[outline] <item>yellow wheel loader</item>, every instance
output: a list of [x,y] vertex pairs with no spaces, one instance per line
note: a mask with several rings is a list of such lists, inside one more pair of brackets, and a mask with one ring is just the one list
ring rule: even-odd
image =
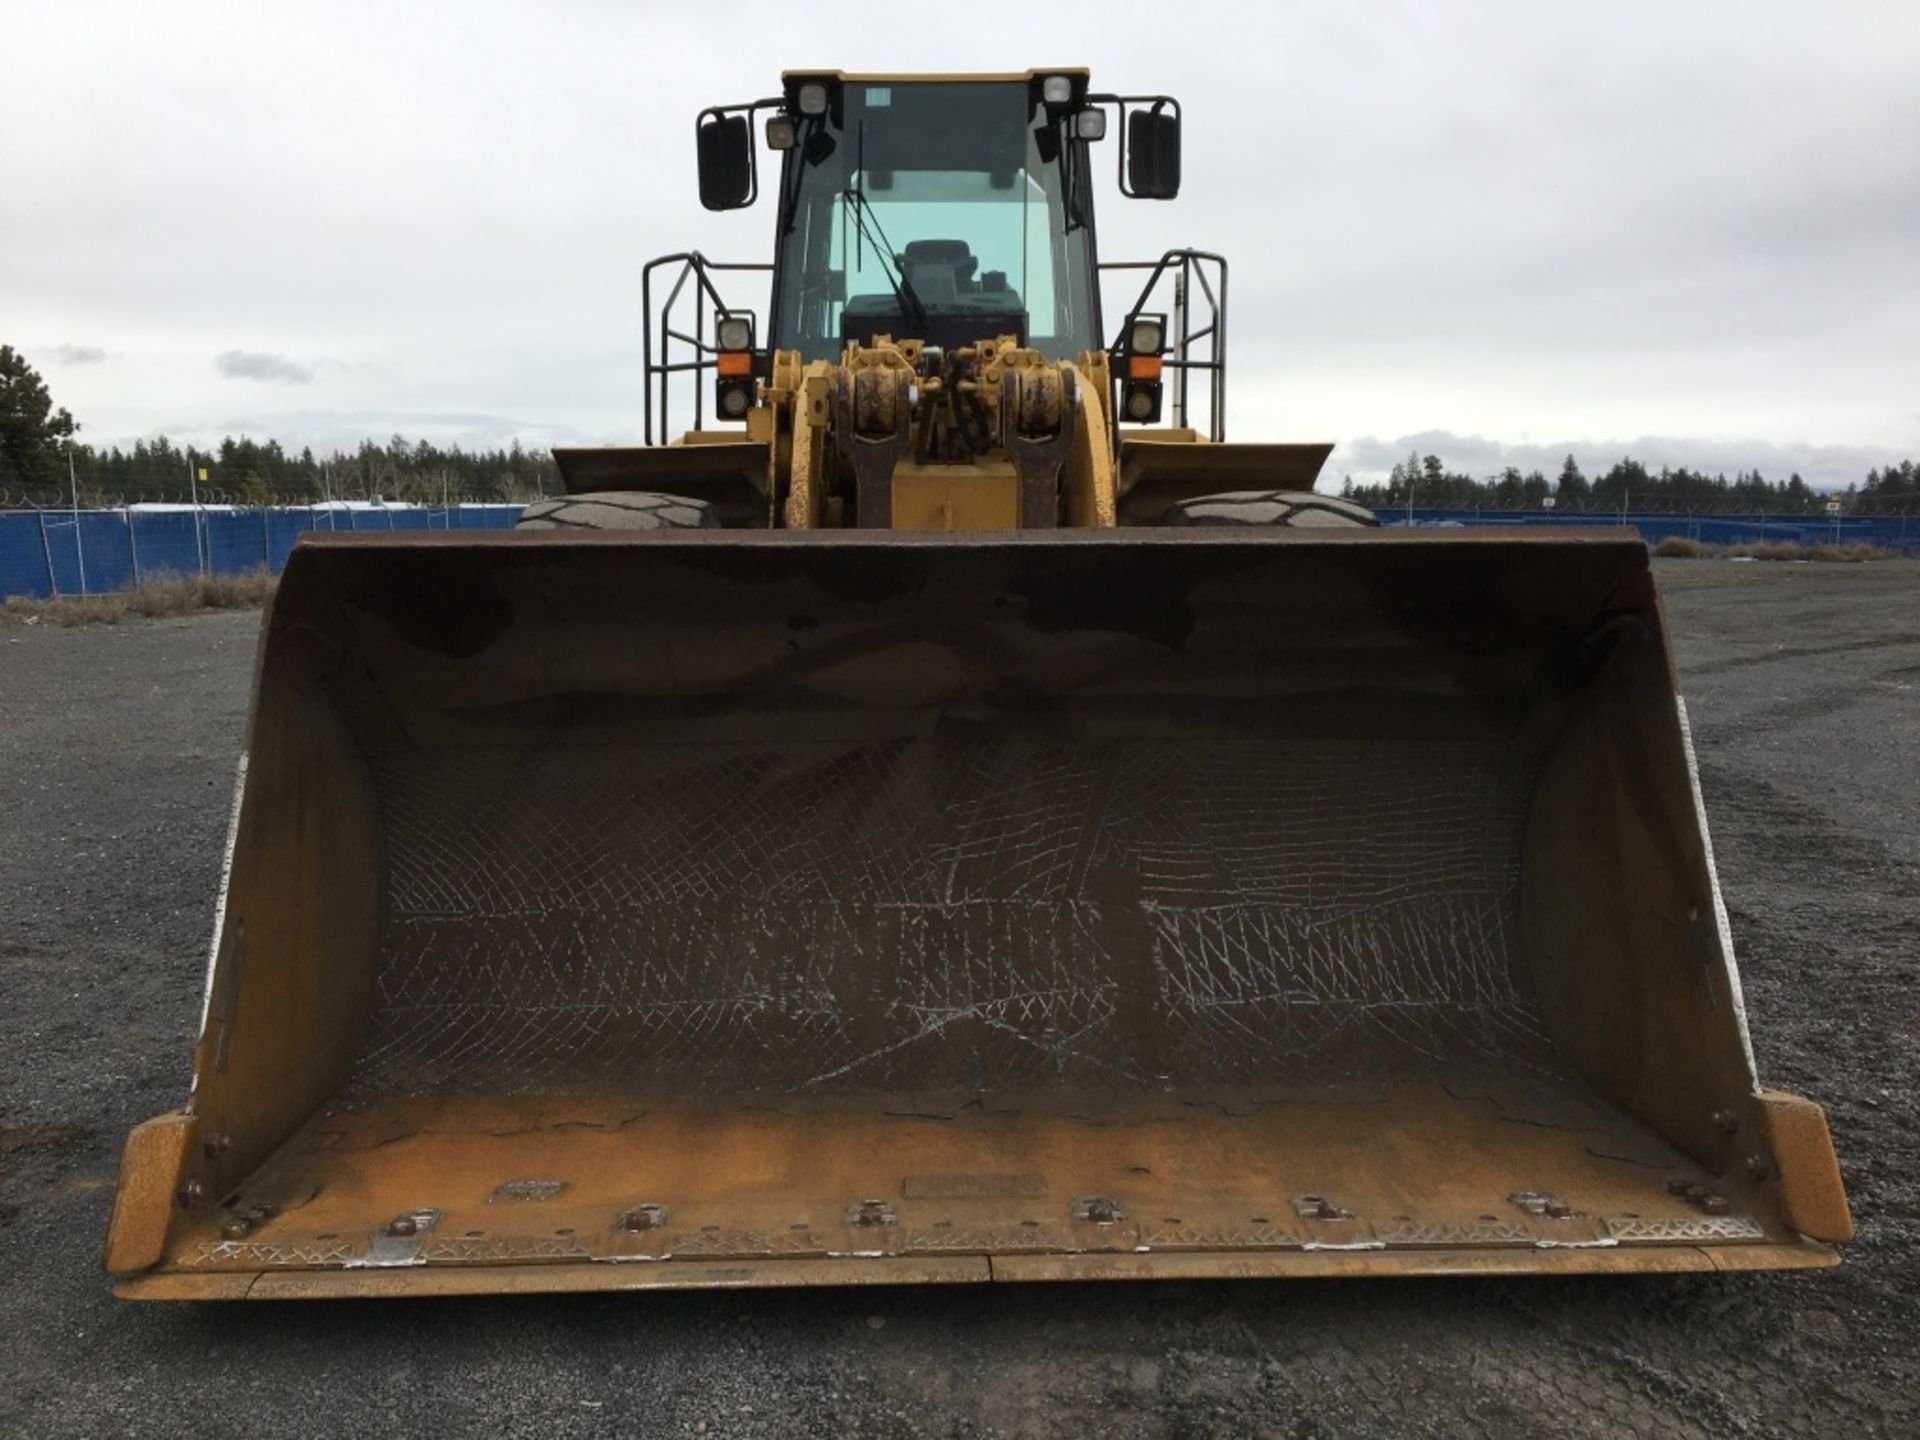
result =
[[[778,97],[704,112],[695,125],[702,202],[733,210],[769,190],[776,238],[770,267],[673,256],[646,269],[646,445],[557,451],[568,495],[529,507],[517,533],[307,537],[294,551],[266,621],[189,1099],[129,1136],[105,1254],[122,1296],[186,1299],[1061,1279],[1760,1269],[1831,1265],[1851,1222],[1821,1110],[1758,1085],[1672,657],[1644,546],[1631,532],[1396,528],[1311,489],[1329,446],[1224,443],[1225,263],[1195,250],[1130,267],[1097,259],[1094,159],[1111,146],[1123,195],[1156,201],[1179,189],[1180,109],[1169,97],[1092,94],[1083,70],[990,76],[787,75]],[[1126,309],[1102,310],[1102,281],[1144,288]],[[765,284],[759,307],[721,292]]]

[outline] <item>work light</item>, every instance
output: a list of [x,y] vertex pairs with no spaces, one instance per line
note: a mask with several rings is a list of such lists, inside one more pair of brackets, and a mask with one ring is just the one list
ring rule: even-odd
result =
[[716,348],[723,352],[749,351],[753,348],[754,330],[754,316],[749,312],[737,311],[723,312],[716,317]]

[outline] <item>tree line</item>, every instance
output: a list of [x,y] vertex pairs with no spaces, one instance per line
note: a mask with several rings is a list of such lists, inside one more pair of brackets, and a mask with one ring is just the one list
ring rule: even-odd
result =
[[[432,505],[469,501],[521,502],[561,489],[551,455],[525,450],[517,440],[505,448],[467,449],[397,436],[385,442],[365,440],[355,450],[318,456],[310,447],[293,454],[275,442],[229,437],[213,448],[176,445],[165,437],[136,443],[129,449],[74,446],[74,475],[81,504],[117,505],[139,501],[214,501],[244,505],[303,505],[329,500],[371,500]],[[55,504],[72,499],[64,464],[53,487]]]
[[[440,504],[462,501],[522,501],[561,489],[551,455],[525,450],[517,440],[505,448],[470,450],[396,436],[383,443],[366,439],[354,451],[318,456],[308,447],[293,455],[277,442],[228,437],[211,449],[176,445],[164,437],[99,450],[76,439],[77,423],[65,408],[55,408],[43,380],[13,347],[0,344],[0,504],[55,506],[74,502],[105,507],[146,500],[299,505],[334,499]],[[1341,494],[1373,509],[1542,509],[1548,500],[1560,511],[1803,514],[1819,512],[1835,497],[1854,516],[1920,514],[1920,467],[1912,460],[1869,471],[1863,482],[1836,493],[1817,492],[1797,474],[1773,482],[1756,470],[1732,476],[1664,466],[1657,473],[1628,457],[1590,480],[1570,454],[1552,482],[1538,469],[1523,474],[1516,466],[1485,479],[1450,470],[1438,455],[1412,453],[1379,484],[1344,483]]]
[[1555,510],[1607,512],[1672,513],[1693,511],[1787,515],[1823,512],[1828,501],[1838,499],[1845,514],[1864,515],[1920,513],[1920,466],[1911,460],[1869,471],[1864,482],[1837,492],[1817,492],[1796,473],[1781,481],[1768,480],[1759,470],[1710,474],[1684,467],[1663,467],[1656,472],[1635,459],[1623,458],[1602,474],[1589,478],[1570,453],[1552,482],[1538,469],[1525,473],[1510,465],[1499,476],[1482,479],[1448,469],[1441,457],[1414,453],[1393,467],[1385,483],[1355,485],[1349,476],[1340,494],[1376,510],[1435,509],[1538,510],[1550,499]]
[[213,448],[178,446],[165,437],[135,442],[130,448],[90,446],[75,437],[79,427],[66,408],[56,408],[42,377],[13,346],[0,344],[0,503],[19,506],[116,505],[139,501],[222,501],[243,505],[308,504],[329,499],[372,500],[435,504],[462,501],[519,501],[560,490],[556,465],[547,453],[526,451],[517,440],[506,448],[469,450],[396,435],[386,442],[364,441],[355,450],[317,456],[310,447],[292,454],[277,442],[228,437]]

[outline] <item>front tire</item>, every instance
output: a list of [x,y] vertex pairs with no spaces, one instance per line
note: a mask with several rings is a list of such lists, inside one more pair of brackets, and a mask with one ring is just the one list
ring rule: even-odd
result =
[[1279,490],[1249,490],[1214,494],[1176,502],[1164,515],[1161,523],[1167,526],[1325,528],[1378,527],[1379,520],[1369,509],[1351,501],[1316,493]]
[[600,531],[624,531],[721,528],[718,509],[707,501],[656,492],[595,492],[536,501],[525,507],[515,526],[516,530],[549,531],[581,530]]

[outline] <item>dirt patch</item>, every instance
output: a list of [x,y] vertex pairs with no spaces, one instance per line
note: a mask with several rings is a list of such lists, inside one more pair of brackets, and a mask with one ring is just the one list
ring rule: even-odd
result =
[[0,1158],[28,1151],[51,1152],[57,1153],[67,1151],[91,1138],[91,1131],[79,1127],[42,1125],[13,1128],[0,1128]]

